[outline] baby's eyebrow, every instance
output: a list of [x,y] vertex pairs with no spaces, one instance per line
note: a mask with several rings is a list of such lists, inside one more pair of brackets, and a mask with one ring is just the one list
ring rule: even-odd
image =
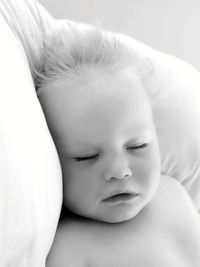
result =
[[152,134],[148,133],[145,132],[145,133],[139,135],[134,137],[129,140],[131,142],[145,142],[143,141],[147,142],[151,140],[152,138]]
[[86,141],[87,142],[81,141],[77,141],[79,142],[74,142],[68,145],[66,149],[69,153],[74,153],[78,152],[76,153],[82,152],[90,154],[97,151],[98,147],[93,144],[90,143]]
[[93,145],[93,144],[87,141],[74,141],[70,143],[69,146],[69,147],[74,148],[74,147],[77,148],[75,147],[82,148],[87,148],[95,145]]

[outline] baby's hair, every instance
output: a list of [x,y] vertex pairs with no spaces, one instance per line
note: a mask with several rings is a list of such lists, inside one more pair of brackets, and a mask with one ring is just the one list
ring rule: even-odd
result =
[[80,69],[85,66],[97,68],[101,69],[109,73],[119,75],[123,73],[127,75],[137,76],[142,79],[148,76],[152,71],[152,65],[145,59],[135,53],[115,38],[113,34],[108,33],[95,28],[83,31],[79,29],[69,28],[56,29],[53,34],[45,38],[40,67],[34,70],[34,78],[35,86],[37,91],[44,86],[53,82],[60,78],[64,77],[70,81],[76,81],[78,78],[80,73]]

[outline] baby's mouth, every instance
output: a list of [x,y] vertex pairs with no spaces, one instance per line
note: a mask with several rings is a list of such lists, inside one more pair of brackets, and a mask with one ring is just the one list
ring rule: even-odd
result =
[[120,193],[114,194],[104,199],[103,198],[103,202],[105,202],[109,204],[113,204],[128,203],[133,201],[138,195],[139,194],[134,193],[130,193],[124,192],[126,193]]

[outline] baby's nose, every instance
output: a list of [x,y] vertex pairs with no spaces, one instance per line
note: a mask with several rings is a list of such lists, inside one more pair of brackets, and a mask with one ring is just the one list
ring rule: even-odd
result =
[[122,163],[117,162],[116,163],[106,170],[108,171],[105,171],[104,177],[106,181],[117,180],[129,179],[132,175],[132,170],[127,163],[123,162],[125,163],[120,162]]

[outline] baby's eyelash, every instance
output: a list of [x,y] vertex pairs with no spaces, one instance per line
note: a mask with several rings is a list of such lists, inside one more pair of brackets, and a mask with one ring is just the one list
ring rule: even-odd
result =
[[82,156],[72,158],[76,161],[79,162],[83,161],[87,161],[96,159],[99,155],[97,154],[94,155]]
[[131,146],[126,149],[134,150],[146,148],[149,144],[148,143],[144,143],[140,145]]

